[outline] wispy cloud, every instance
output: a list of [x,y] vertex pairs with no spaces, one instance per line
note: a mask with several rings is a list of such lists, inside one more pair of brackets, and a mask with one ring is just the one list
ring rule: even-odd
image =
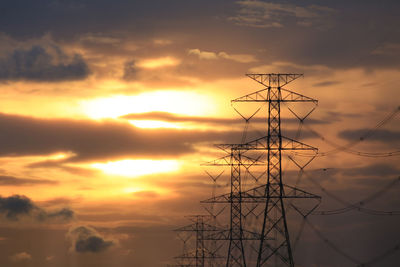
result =
[[58,183],[59,182],[50,180],[42,179],[33,179],[21,178],[12,176],[0,175],[0,186],[23,186],[30,185],[28,186],[40,185],[49,184],[49,185]]
[[294,18],[297,24],[301,26],[311,26],[320,21],[321,18],[332,13],[334,9],[328,7],[315,5],[303,6],[288,4],[283,4],[270,2],[245,0],[237,2],[241,7],[237,15],[229,18],[229,20],[239,25],[262,28],[275,28],[284,27],[287,19]]
[[192,49],[188,50],[188,55],[195,55],[199,57],[201,59],[213,60],[220,59],[226,59],[234,61],[241,63],[247,63],[256,62],[257,60],[253,55],[245,54],[229,54],[225,52],[218,52],[202,51],[199,49]]
[[32,256],[29,253],[25,252],[20,252],[15,254],[10,257],[11,261],[15,262],[28,261],[32,260]]

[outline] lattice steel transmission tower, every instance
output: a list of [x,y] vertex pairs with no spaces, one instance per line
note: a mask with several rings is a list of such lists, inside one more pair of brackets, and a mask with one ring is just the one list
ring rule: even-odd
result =
[[[226,203],[230,204],[230,220],[229,229],[219,231],[210,236],[209,238],[215,240],[225,240],[229,241],[228,248],[228,254],[226,260],[226,266],[236,266],[241,267],[246,266],[245,251],[245,247],[243,241],[248,240],[259,240],[260,236],[256,233],[250,231],[245,228],[242,221],[243,217],[242,204],[245,200],[252,202],[256,202],[256,199],[249,199],[242,195],[242,190],[241,171],[242,167],[248,168],[252,166],[262,165],[257,158],[255,159],[242,154],[241,149],[234,149],[238,144],[233,144],[229,145],[224,145],[223,150],[230,153],[228,155],[203,165],[210,166],[231,166],[230,187],[230,193],[228,194],[201,201],[203,203]],[[229,150],[226,148],[231,147]]]
[[210,236],[213,236],[212,233],[218,232],[221,230],[212,224],[206,223],[212,219],[212,217],[207,215],[193,215],[186,217],[193,222],[192,224],[179,228],[174,231],[179,232],[186,232],[195,233],[195,246],[193,250],[188,252],[185,252],[181,255],[174,258],[180,262],[174,266],[197,267],[202,267],[206,266],[206,261],[212,262],[216,259],[221,257],[217,255],[217,251],[211,249],[206,246],[206,241],[210,240]]
[[[263,222],[257,260],[257,267],[270,265],[270,259],[275,255],[275,265],[282,266],[280,265],[294,267],[294,263],[286,217],[286,208],[284,204],[284,199],[293,198],[299,198],[295,190],[291,195],[285,194],[285,187],[282,180],[282,150],[296,150],[300,149],[315,150],[317,149],[294,140],[282,136],[281,131],[281,104],[287,102],[311,102],[317,105],[317,100],[305,96],[282,88],[285,85],[302,76],[302,74],[275,74],[247,74],[247,76],[266,87],[266,88],[233,100],[232,102],[264,102],[268,103],[268,120],[267,135],[260,139],[241,145],[245,149],[259,149],[264,147],[267,152],[267,180],[264,190],[264,196],[266,199]],[[302,197],[311,197],[305,195]]]
[[[282,178],[282,152],[304,150],[317,154],[316,148],[290,138],[282,136],[281,129],[281,103],[309,102],[314,106],[302,117],[289,107],[288,108],[301,122],[312,113],[318,102],[314,99],[289,90],[282,87],[302,76],[302,74],[248,74],[246,75],[264,86],[266,88],[233,100],[232,103],[245,102],[256,102],[268,105],[266,136],[247,142],[242,137],[242,143],[236,144],[220,144],[216,146],[226,152],[228,155],[202,165],[211,166],[230,166],[230,193],[212,197],[200,202],[205,203],[224,203],[230,205],[228,229],[210,228],[208,232],[200,231],[207,234],[201,235],[202,240],[226,241],[227,252],[225,260],[227,267],[239,267],[254,266],[259,267],[272,266],[276,267],[283,266],[294,267],[294,263],[286,215],[288,205],[293,208],[303,216],[306,216],[320,204],[320,197],[293,186],[284,184]],[[319,201],[306,215],[292,203],[297,199],[313,199]],[[251,174],[255,181],[249,189],[244,187],[242,181],[243,172]],[[250,173],[250,168],[254,166],[263,167],[262,176],[255,176]],[[246,219],[250,214],[256,218],[252,226]],[[293,157],[289,157],[301,170],[305,167],[295,161]],[[259,156],[249,155],[251,151],[260,152]],[[246,132],[250,118],[246,119]],[[256,256],[252,257],[250,252],[255,252]]]

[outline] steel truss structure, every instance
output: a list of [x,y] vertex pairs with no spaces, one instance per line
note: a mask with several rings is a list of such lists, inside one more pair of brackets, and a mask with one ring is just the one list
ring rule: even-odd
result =
[[[201,242],[196,247],[196,254],[191,254],[196,260],[196,265],[184,265],[188,266],[205,266],[206,248],[200,244],[206,240],[216,240],[223,243],[227,243],[227,253],[225,257],[225,263],[226,267],[265,266],[287,266],[294,267],[294,262],[289,233],[286,213],[288,208],[293,207],[296,211],[301,212],[292,202],[297,199],[312,199],[317,201],[311,211],[315,209],[320,202],[320,197],[293,186],[284,184],[282,178],[282,152],[291,151],[308,151],[316,154],[317,149],[311,146],[281,135],[281,105],[285,103],[308,102],[314,105],[312,109],[303,116],[299,116],[293,110],[288,108],[301,122],[312,113],[318,102],[314,99],[289,90],[282,87],[302,76],[302,74],[278,74],[272,73],[270,74],[246,74],[253,80],[263,85],[263,89],[232,100],[232,103],[247,102],[258,102],[267,104],[268,108],[266,135],[248,142],[244,142],[237,144],[221,144],[215,145],[228,155],[205,164],[209,166],[230,166],[230,193],[216,196],[201,202],[210,204],[223,203],[229,205],[230,214],[227,229],[222,229],[212,225],[198,224],[196,230],[197,242]],[[250,169],[256,167],[265,169],[262,178],[253,176],[259,184],[249,189],[244,189],[242,185],[243,173],[250,173]],[[256,152],[260,153],[260,156],[248,155]],[[197,252],[198,247],[201,247],[202,252]],[[249,216],[253,218],[250,224]],[[303,169],[296,161],[296,165]]]

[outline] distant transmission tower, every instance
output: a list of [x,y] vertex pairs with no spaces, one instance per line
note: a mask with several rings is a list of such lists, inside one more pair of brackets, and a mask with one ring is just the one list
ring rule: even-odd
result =
[[190,232],[195,233],[195,248],[191,251],[187,252],[186,250],[182,255],[174,258],[180,262],[175,266],[196,267],[202,267],[206,266],[206,261],[213,262],[218,258],[220,258],[215,250],[211,250],[207,247],[205,242],[210,239],[210,233],[214,233],[220,231],[215,226],[207,223],[213,217],[206,215],[193,215],[186,217],[194,223],[177,229],[174,231],[181,232]]
[[[242,195],[242,191],[241,170],[243,166],[247,168],[256,165],[261,165],[258,159],[254,159],[241,154],[241,150],[235,149],[236,144],[229,145],[223,145],[223,148],[226,152],[231,151],[229,155],[202,165],[213,166],[231,166],[230,190],[232,191],[228,194],[202,201],[202,203],[226,203],[230,204],[230,224],[229,229],[217,232],[211,237],[212,239],[229,241],[228,250],[228,255],[226,261],[226,266],[235,266],[242,267],[246,266],[244,240],[259,240],[259,235],[258,234],[245,229],[242,221],[243,219],[242,204],[244,200],[248,203],[258,202],[258,199],[249,199]],[[231,146],[230,150],[225,150],[230,146]]]

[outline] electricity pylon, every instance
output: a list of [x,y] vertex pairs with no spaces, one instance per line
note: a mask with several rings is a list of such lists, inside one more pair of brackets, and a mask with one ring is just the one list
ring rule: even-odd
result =
[[[216,146],[224,151],[229,155],[202,165],[213,166],[231,166],[230,193],[210,198],[200,202],[207,203],[226,203],[230,205],[230,218],[229,229],[215,229],[202,236],[202,240],[221,240],[229,241],[226,263],[226,267],[265,266],[287,266],[294,267],[294,262],[291,247],[286,216],[287,211],[284,200],[305,199],[313,199],[319,201],[312,210],[318,206],[321,198],[296,187],[284,184],[282,180],[282,151],[308,150],[317,153],[316,148],[290,138],[281,135],[281,103],[290,102],[309,102],[316,105],[305,115],[301,117],[292,110],[288,108],[301,122],[311,114],[318,102],[316,100],[283,88],[288,83],[302,76],[302,74],[270,74],[248,74],[246,75],[266,87],[263,89],[236,99],[231,102],[259,102],[268,104],[268,116],[267,135],[249,142],[244,140],[239,144],[221,144]],[[263,166],[266,179],[262,181],[260,177],[252,176],[257,182],[261,181],[261,185],[253,188],[244,190],[242,186],[242,167],[248,172],[251,166]],[[262,221],[258,223],[256,232],[247,230],[243,219],[248,215],[253,213],[258,205],[261,209]],[[251,259],[246,263],[246,253],[249,249],[245,245],[245,240],[258,241],[255,249],[257,254],[256,259]],[[260,151],[266,153],[267,158],[266,162],[261,162],[260,157],[255,159],[245,155],[247,151]],[[243,211],[244,205],[252,205],[247,215]],[[303,213],[292,203],[287,203],[297,211]],[[300,169],[304,167],[295,162]],[[188,253],[185,258],[192,257]],[[245,119],[247,124],[250,118]],[[194,257],[199,258],[199,254]]]
[[[246,240],[258,240],[260,235],[244,229],[242,221],[243,216],[242,209],[242,193],[241,170],[242,166],[248,168],[257,165],[262,165],[259,161],[259,159],[255,159],[242,155],[242,151],[237,149],[232,148],[228,150],[224,148],[225,151],[231,152],[226,156],[202,165],[211,166],[231,166],[230,191],[227,197],[220,201],[218,201],[218,197],[214,197],[200,202],[205,203],[230,203],[230,226],[228,230],[221,231],[211,236],[212,239],[221,240],[229,240],[227,261],[226,262],[226,266],[232,266],[244,267],[246,266],[245,253],[243,241]],[[229,146],[235,147],[236,145],[233,144]]]
[[[310,102],[317,104],[317,100],[305,96],[288,90],[281,87],[302,76],[302,74],[247,74],[247,76],[266,87],[266,88],[233,100],[232,102],[264,102],[268,103],[268,119],[267,136],[239,146],[243,149],[265,149],[267,152],[267,179],[265,187],[263,189],[266,200],[260,241],[257,259],[257,267],[270,265],[270,259],[275,255],[275,265],[280,266],[282,265],[287,266],[294,267],[294,263],[286,217],[286,209],[283,200],[289,198],[298,198],[295,191],[291,195],[285,194],[285,187],[282,181],[282,150],[316,150],[315,148],[282,136],[281,131],[281,103],[290,102]],[[311,110],[306,116],[307,116],[313,111]]]
[[186,217],[194,223],[177,229],[174,231],[181,232],[195,232],[195,246],[194,250],[187,252],[175,258],[181,262],[177,266],[183,266],[187,267],[191,266],[196,267],[202,267],[206,266],[206,260],[212,261],[221,257],[217,255],[217,250],[212,251],[206,247],[205,241],[210,239],[209,237],[211,233],[222,231],[215,226],[207,223],[213,217],[206,215],[193,215]]
[[[282,136],[281,131],[280,104],[286,102],[310,102],[317,104],[316,100],[288,90],[281,87],[303,75],[300,74],[248,74],[249,77],[266,86],[266,88],[231,101],[234,102],[268,102],[268,118],[267,135],[249,142],[238,144],[221,144],[216,146],[226,152],[231,151],[231,158],[238,163],[231,162],[231,193],[212,198],[202,202],[221,203],[231,203],[231,217],[230,240],[226,266],[246,266],[245,253],[243,247],[243,229],[242,220],[243,216],[242,207],[243,203],[261,204],[265,205],[257,255],[257,267],[271,265],[272,256],[275,256],[275,266],[294,266],[294,264],[286,218],[286,210],[283,199],[315,199],[320,200],[319,196],[307,192],[298,188],[283,184],[282,179],[282,151],[305,150],[318,151],[313,147],[287,137]],[[266,151],[267,155],[267,177],[266,181],[262,181],[263,185],[242,192],[240,167],[244,153],[249,150]],[[301,118],[290,109],[299,119],[304,120],[314,109]],[[259,160],[254,160],[251,164],[259,164]]]

